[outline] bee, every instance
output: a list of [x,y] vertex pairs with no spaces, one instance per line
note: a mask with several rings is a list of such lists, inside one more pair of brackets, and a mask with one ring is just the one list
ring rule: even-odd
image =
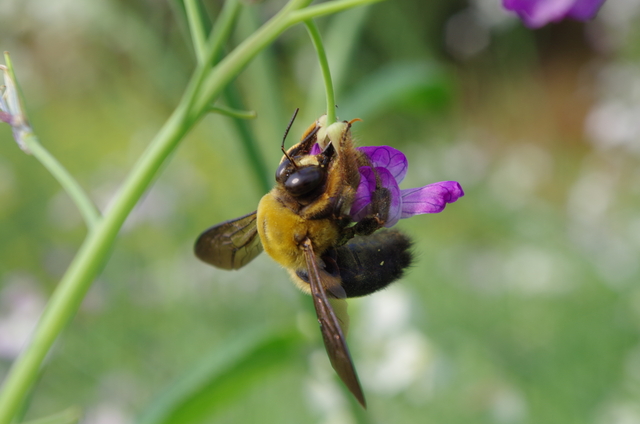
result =
[[371,165],[370,159],[355,147],[351,135],[351,125],[358,120],[338,122],[327,127],[325,116],[321,117],[304,132],[299,143],[285,151],[284,143],[296,115],[295,113],[285,132],[281,147],[283,155],[275,175],[276,186],[261,199],[256,212],[214,226],[201,233],[195,244],[195,254],[201,260],[219,268],[233,270],[243,267],[264,250],[290,273],[293,281],[301,290],[312,296],[324,343],[330,362],[340,378],[362,406],[366,408],[366,402],[345,338],[348,322],[345,298],[367,295],[385,287],[402,276],[403,272],[412,263],[411,240],[398,230],[381,229],[388,218],[391,194],[382,184],[378,175],[366,216],[354,222],[350,215],[360,181],[359,167]]

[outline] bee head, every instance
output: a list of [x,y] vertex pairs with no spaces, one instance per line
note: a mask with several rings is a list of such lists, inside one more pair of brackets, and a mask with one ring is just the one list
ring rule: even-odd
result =
[[325,150],[318,155],[306,155],[294,157],[286,155],[276,171],[276,182],[284,187],[286,191],[294,197],[302,197],[310,194],[324,185],[327,177],[329,163],[335,151],[331,143]]

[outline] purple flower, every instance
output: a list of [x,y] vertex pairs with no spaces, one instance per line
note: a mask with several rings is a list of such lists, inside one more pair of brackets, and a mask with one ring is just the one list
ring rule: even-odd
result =
[[357,148],[369,157],[373,166],[364,166],[360,168],[361,179],[350,214],[355,221],[359,221],[370,213],[371,196],[375,192],[376,184],[376,172],[379,177],[381,186],[389,190],[391,197],[388,218],[384,226],[390,227],[396,224],[398,220],[420,214],[441,212],[445,207],[447,203],[452,203],[465,194],[457,181],[444,181],[417,188],[400,190],[398,185],[405,177],[408,166],[408,162],[405,155],[398,150],[388,146],[368,146]]
[[550,22],[557,22],[563,19],[568,18],[579,20],[587,20],[594,17],[605,0],[503,0],[503,4],[504,8],[517,13],[527,26],[531,28],[538,28],[543,26]]

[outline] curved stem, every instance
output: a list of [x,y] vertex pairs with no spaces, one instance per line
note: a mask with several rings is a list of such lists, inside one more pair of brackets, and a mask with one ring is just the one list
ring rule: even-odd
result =
[[318,5],[307,7],[302,10],[297,10],[289,15],[290,24],[296,24],[311,19],[330,14],[333,14],[354,7],[379,2],[384,0],[338,0],[323,3]]
[[214,24],[214,26],[209,38],[204,46],[205,48],[202,54],[205,59],[205,67],[212,67],[220,57],[224,44],[229,38],[236,22],[240,11],[242,7],[242,3],[237,0],[226,0],[220,13]]
[[327,105],[326,124],[328,126],[336,122],[335,101],[333,85],[329,66],[326,54],[319,30],[314,21],[312,19],[303,21],[306,27],[310,36],[315,49],[317,53],[318,59],[322,73],[325,88]]
[[90,199],[80,185],[50,152],[43,147],[35,135],[32,135],[24,138],[24,142],[31,153],[52,175],[56,179],[71,198],[80,212],[89,230],[92,230],[97,225],[101,218],[99,213],[95,205]]
[[313,0],[290,0],[280,11],[252,35],[245,40],[216,66],[216,71],[208,75],[199,88],[197,97],[193,105],[190,119],[198,119],[192,113],[203,110],[219,96],[223,88],[237,76],[254,56],[271,43],[283,32],[292,25],[289,15],[293,12],[308,5]]
[[[32,154],[53,176],[70,196],[82,215],[89,230],[93,229],[100,220],[99,211],[81,186],[53,155],[41,145],[29,124],[23,107],[24,103],[9,54],[5,51],[4,55],[7,66],[1,68],[9,74],[5,76],[5,82],[12,98],[11,104],[14,110],[7,112],[14,114],[14,119],[18,116],[21,123],[16,141],[22,150],[28,154]],[[17,130],[14,129],[14,137]]]
[[228,107],[220,106],[211,106],[208,110],[208,112],[215,113],[234,118],[246,120],[249,119],[254,119],[257,117],[257,113],[252,110],[242,110]]

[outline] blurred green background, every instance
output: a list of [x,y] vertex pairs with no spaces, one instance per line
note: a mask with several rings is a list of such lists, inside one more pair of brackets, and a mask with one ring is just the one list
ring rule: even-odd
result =
[[[406,152],[411,165],[403,189],[443,180],[459,180],[467,195],[438,215],[415,217],[398,225],[415,238],[417,261],[405,278],[386,291],[350,302],[352,323],[349,341],[370,407],[362,414],[345,393],[326,359],[310,300],[289,283],[287,274],[264,255],[239,272],[222,272],[197,261],[191,251],[196,236],[210,225],[251,212],[264,192],[243,149],[239,129],[228,117],[207,116],[184,141],[144,199],[128,219],[109,260],[72,323],[56,343],[31,399],[26,419],[52,414],[74,405],[82,408],[86,424],[227,423],[640,423],[640,259],[640,1],[610,0],[592,23],[563,22],[532,32],[501,10],[499,0],[394,0],[319,20],[337,85],[338,115],[344,119],[362,118],[353,131],[362,145],[389,144]],[[108,0],[92,1],[3,0],[0,4],[0,48],[11,53],[33,125],[43,144],[73,173],[103,210],[148,142],[173,109],[195,64],[180,5],[172,2]],[[8,126],[1,126],[0,141],[0,375],[5,375],[85,234],[85,225],[66,194],[38,162],[18,150]],[[316,58],[303,27],[295,27],[259,56],[234,84],[236,95],[259,116],[248,124],[272,177],[280,156],[279,142],[293,109],[302,108],[288,143],[322,113],[325,106]],[[283,4],[271,0],[245,7],[233,37],[237,44]],[[211,17],[218,14],[220,2],[206,2]]]

